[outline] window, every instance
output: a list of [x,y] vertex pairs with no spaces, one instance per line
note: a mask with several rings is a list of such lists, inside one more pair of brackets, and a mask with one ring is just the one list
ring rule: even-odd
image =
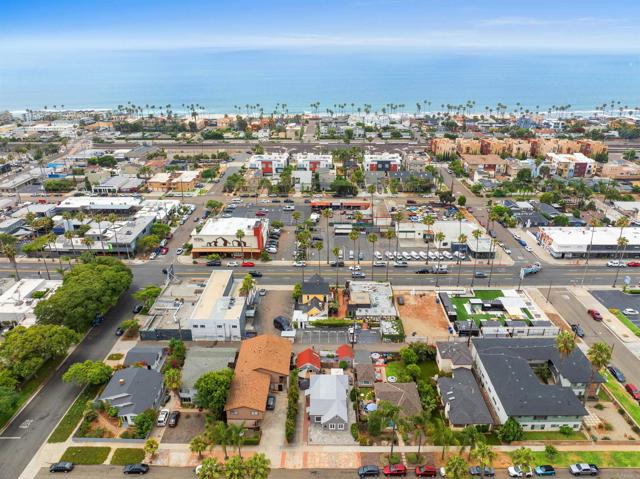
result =
[[340,430],[344,430],[344,426],[346,425],[342,424],[338,424],[338,425],[337,429]]
[[232,325],[233,330],[234,329],[237,329],[239,327],[236,325]]
[[203,324],[199,326],[201,327],[199,328],[205,328],[205,325]]
[[321,421],[321,417],[319,416],[315,416],[314,418],[314,422],[316,423],[320,423]]
[[251,411],[251,415],[253,416],[257,416],[259,415],[258,411]]
[[217,328],[220,329],[224,326],[221,325],[217,325]]
[[193,329],[200,327],[196,324],[193,324],[192,328],[195,328]]
[[232,410],[231,413],[231,415],[238,415],[238,411],[236,410]]
[[545,429],[545,425],[544,424],[540,426],[541,431],[542,430]]
[[329,424],[329,428],[330,430],[334,430],[336,429],[336,425],[334,424]]

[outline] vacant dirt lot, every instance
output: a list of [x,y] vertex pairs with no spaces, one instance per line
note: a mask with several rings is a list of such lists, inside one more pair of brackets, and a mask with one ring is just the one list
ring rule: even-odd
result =
[[[402,321],[406,336],[412,336],[415,331],[415,336],[426,337],[430,341],[443,339],[449,336],[448,330],[449,322],[444,313],[440,305],[436,303],[436,295],[432,292],[418,292],[414,295],[404,291],[395,293],[397,307]],[[403,296],[405,305],[399,305],[397,302],[397,296]]]
[[281,315],[291,319],[293,310],[292,287],[291,291],[268,290],[265,296],[260,297],[260,302],[256,310],[255,327],[259,334],[263,334],[280,335],[280,331],[276,330],[273,325],[273,320],[276,316]]

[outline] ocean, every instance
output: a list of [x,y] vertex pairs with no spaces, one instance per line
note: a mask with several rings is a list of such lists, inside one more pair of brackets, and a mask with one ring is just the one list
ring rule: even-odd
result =
[[545,111],[553,105],[571,105],[571,110],[593,110],[596,106],[612,101],[631,108],[640,106],[640,55],[541,54],[537,53],[429,53],[413,51],[349,52],[311,52],[268,50],[254,51],[222,51],[210,49],[184,49],[165,51],[127,51],[19,56],[0,60],[0,110],[36,109],[63,105],[67,108],[111,108],[129,101],[137,105],[172,105],[173,111],[184,111],[183,104],[200,104],[210,113],[235,112],[234,105],[260,104],[266,113],[271,113],[277,104],[286,104],[289,112],[312,111],[311,103],[320,102],[319,112],[346,102],[346,112],[369,103],[375,111],[389,103],[405,105],[404,111],[416,111],[416,102],[420,102],[423,111],[440,111],[443,104],[463,104],[470,100],[476,101],[474,111],[481,113],[502,103],[513,109],[519,102],[525,109]]

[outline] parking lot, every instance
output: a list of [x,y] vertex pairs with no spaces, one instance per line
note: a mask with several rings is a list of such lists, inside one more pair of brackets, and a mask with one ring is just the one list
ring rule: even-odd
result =
[[[602,290],[600,291],[592,291],[592,295],[608,309],[615,308],[621,310],[628,308],[634,309],[640,312],[640,295],[632,295],[623,293],[617,290],[610,291],[608,290]],[[638,327],[640,327],[640,315],[626,315],[632,323]]]
[[273,325],[273,319],[277,316],[281,315],[291,319],[292,315],[294,302],[292,296],[293,285],[290,291],[268,290],[266,296],[258,296],[259,303],[256,309],[256,315],[254,325],[258,334],[263,334],[280,335],[280,332]]

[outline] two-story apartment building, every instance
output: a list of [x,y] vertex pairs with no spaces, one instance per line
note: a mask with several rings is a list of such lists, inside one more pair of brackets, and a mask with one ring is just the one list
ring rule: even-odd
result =
[[391,171],[397,171],[401,169],[402,161],[401,154],[384,152],[380,154],[364,154],[363,166],[365,171],[382,171],[386,172]]
[[551,174],[560,176],[564,178],[588,178],[594,176],[596,169],[596,162],[590,158],[581,153],[560,154],[556,153],[548,153],[546,159],[550,164]]
[[[589,396],[594,395],[603,379],[599,374],[593,374],[590,364],[585,355],[577,348],[566,357],[561,357],[553,338],[518,339],[513,338],[480,339],[475,337],[471,342],[471,351],[474,373],[489,399],[489,403],[500,423],[503,424],[511,417],[518,421],[525,430],[559,430],[563,425],[579,431],[584,417],[588,414],[580,399],[588,391]],[[548,379],[541,376],[539,368],[548,368]]]
[[241,344],[227,401],[224,409],[227,417],[227,424],[243,424],[248,428],[259,428],[265,416],[267,398],[270,392],[286,391],[288,384],[288,377],[290,369],[292,345],[288,340],[269,335],[261,335],[250,339],[244,340]]
[[296,153],[294,157],[296,164],[296,169],[315,172],[320,168],[329,168],[333,165],[332,154],[300,153]]
[[288,164],[289,158],[289,153],[271,153],[269,154],[265,154],[253,155],[249,161],[248,166],[251,169],[260,170],[261,174],[267,176],[276,173],[281,173]]

